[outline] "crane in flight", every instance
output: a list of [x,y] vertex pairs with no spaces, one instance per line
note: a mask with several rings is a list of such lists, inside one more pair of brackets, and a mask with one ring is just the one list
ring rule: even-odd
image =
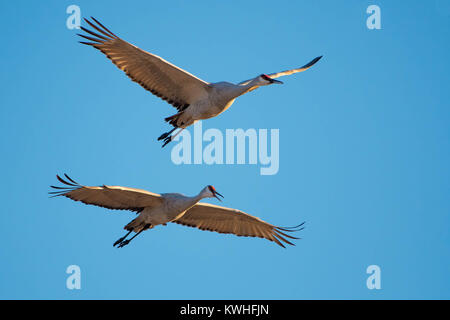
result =
[[217,116],[226,110],[232,105],[236,98],[259,87],[274,84],[282,84],[282,82],[274,79],[279,77],[305,71],[315,64],[322,56],[316,58],[300,68],[269,74],[262,74],[248,80],[243,81],[237,84],[226,82],[208,83],[172,64],[158,56],[143,50],[118,37],[96,19],[91,17],[92,21],[84,19],[94,30],[90,30],[82,26],[80,28],[87,34],[77,34],[91,42],[81,41],[79,42],[93,47],[104,53],[119,69],[125,72],[128,77],[156,96],[166,101],[177,109],[177,113],[164,119],[174,128],[160,136],[157,140],[163,140],[162,148],[175,138],[182,130],[200,120],[208,119]]
[[[201,199],[214,197],[221,201],[219,197],[223,197],[213,186],[209,185],[202,189],[199,194],[191,197],[176,193],[157,194],[144,190],[118,186],[82,186],[65,174],[66,180],[57,175],[57,178],[64,186],[51,186],[55,191],[49,192],[53,197],[61,196],[90,205],[93,205],[115,210],[127,210],[135,212],[139,215],[123,228],[128,232],[115,242],[114,246],[123,247],[141,233],[158,225],[165,225],[170,222],[209,231],[221,233],[232,234],[239,236],[264,238],[274,242],[285,248],[283,243],[295,245],[285,238],[300,239],[287,234],[289,232],[299,231],[303,229],[303,223],[294,227],[277,227],[258,218],[238,210],[200,202]],[[125,239],[133,232],[135,233],[131,238]]]

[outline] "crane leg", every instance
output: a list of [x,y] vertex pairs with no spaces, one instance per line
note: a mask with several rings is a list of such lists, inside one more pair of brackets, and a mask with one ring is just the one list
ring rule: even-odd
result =
[[[119,248],[123,247],[127,245],[142,232],[150,228],[151,224],[148,224],[144,226],[144,228],[137,233],[132,237],[130,239],[121,241],[118,245],[118,249]],[[129,234],[128,232],[127,236]]]
[[180,128],[180,130],[174,135],[173,136],[171,135],[164,138],[164,144],[161,146],[164,147],[169,143],[175,139],[175,137],[179,135],[179,133],[180,133],[186,128]]
[[180,134],[185,128],[180,128],[180,130],[173,136],[171,136],[171,140],[175,140],[173,139]]
[[168,132],[162,134],[157,140],[159,141],[166,138],[174,131],[175,131],[176,127],[173,128],[173,129]]
[[126,235],[118,239],[113,245],[114,246],[118,245],[119,244],[124,241],[127,236],[133,231],[131,229]]

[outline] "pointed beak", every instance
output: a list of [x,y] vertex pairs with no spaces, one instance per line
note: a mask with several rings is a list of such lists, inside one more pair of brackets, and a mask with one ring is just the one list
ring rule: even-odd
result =
[[215,191],[214,193],[215,199],[216,197],[219,201],[223,201],[217,196],[223,197],[221,198],[224,198],[223,195],[222,196],[219,192]]
[[283,82],[278,80],[272,79],[272,81],[271,79],[272,83],[279,84],[283,84]]

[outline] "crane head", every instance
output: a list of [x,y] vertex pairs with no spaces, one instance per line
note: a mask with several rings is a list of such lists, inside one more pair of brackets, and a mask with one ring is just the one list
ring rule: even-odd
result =
[[258,77],[262,85],[279,84],[284,84],[282,83],[284,82],[273,79],[266,74],[262,74]]
[[223,201],[219,198],[219,196],[223,198],[223,196],[218,192],[216,190],[212,185],[208,185],[204,190],[205,190],[205,197],[214,197],[218,199],[219,201]]

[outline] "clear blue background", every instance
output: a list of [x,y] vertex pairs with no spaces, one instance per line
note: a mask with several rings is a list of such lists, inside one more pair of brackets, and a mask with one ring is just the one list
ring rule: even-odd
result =
[[[351,299],[409,299],[450,298],[449,165],[449,57],[450,5],[445,1],[233,1],[76,1],[2,1],[0,7],[2,36],[0,134],[1,147],[0,298],[41,299]],[[156,138],[169,127],[162,119],[176,110],[130,81],[100,53],[77,43],[76,30],[66,29],[66,7],[71,4],[80,5],[83,17],[92,15],[129,42],[161,56],[207,81],[239,81],[261,74],[300,66],[322,53],[325,58],[307,72],[283,78],[285,85],[262,88],[242,97],[220,117],[203,122],[203,128],[280,128],[280,172],[274,176],[259,176],[259,165],[174,165],[170,159],[171,147],[162,149]],[[210,183],[226,196],[224,205],[241,209],[280,226],[308,222],[296,247],[281,248],[265,240],[222,235],[174,225],[149,230],[124,249],[112,248],[112,243],[123,234],[123,226],[134,217],[133,213],[109,211],[60,198],[48,199],[49,185],[56,184],[55,174],[66,172],[84,185],[110,184],[136,187],[158,192],[180,192],[191,196]],[[67,290],[65,269],[73,263],[82,267],[82,290]],[[366,289],[366,267],[373,264],[382,267],[381,291]],[[366,9],[371,3],[381,6],[382,30],[368,30]]]

